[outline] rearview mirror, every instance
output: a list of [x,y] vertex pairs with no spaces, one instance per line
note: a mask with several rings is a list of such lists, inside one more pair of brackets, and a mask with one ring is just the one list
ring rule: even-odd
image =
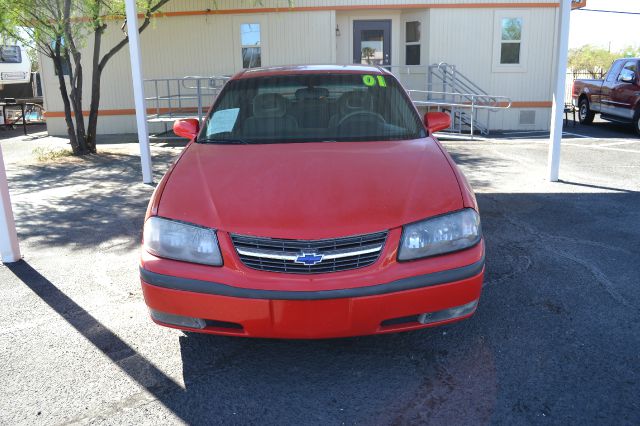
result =
[[442,112],[430,112],[425,114],[424,118],[424,122],[430,133],[432,133],[449,128],[451,125],[451,120],[450,116],[446,113]]
[[178,136],[183,137],[188,139],[192,139],[198,134],[199,128],[199,120],[195,119],[181,119],[175,121],[173,125],[173,132]]

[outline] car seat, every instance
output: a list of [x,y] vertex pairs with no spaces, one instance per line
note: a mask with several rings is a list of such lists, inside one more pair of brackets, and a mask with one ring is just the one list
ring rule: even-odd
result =
[[295,117],[287,114],[287,101],[282,95],[275,93],[264,93],[256,96],[252,103],[253,115],[245,120],[243,127],[243,135],[247,136],[270,137],[278,137],[284,132],[294,130],[298,128],[298,123]]
[[342,118],[354,112],[365,111],[372,111],[373,107],[373,99],[367,91],[361,90],[357,90],[355,91],[347,92],[340,96],[337,102],[338,103],[337,108],[338,110],[336,114],[332,115],[329,121],[329,127],[337,127],[339,124]]
[[329,120],[329,106],[328,102],[329,94],[329,90],[325,88],[302,88],[295,91],[296,103],[295,114],[298,119],[298,123],[304,128],[326,128]]

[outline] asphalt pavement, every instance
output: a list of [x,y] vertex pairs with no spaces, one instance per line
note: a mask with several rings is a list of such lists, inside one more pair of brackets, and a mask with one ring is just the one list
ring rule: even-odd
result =
[[[316,341],[263,340],[196,335],[159,327],[149,320],[138,283],[137,255],[143,216],[153,187],[142,184],[137,148],[127,137],[102,141],[99,155],[83,160],[64,158],[47,163],[35,163],[30,151],[37,146],[65,147],[65,140],[36,135],[1,140],[24,260],[0,269],[0,424],[393,424],[640,424],[640,226],[640,140],[625,128],[607,128],[598,123],[595,130],[568,126],[562,148],[561,183],[546,182],[547,145],[543,134],[506,133],[496,140],[442,140],[476,189],[487,246],[487,276],[478,312],[469,320],[440,328],[390,335]],[[167,143],[152,146],[157,181],[182,147]]]

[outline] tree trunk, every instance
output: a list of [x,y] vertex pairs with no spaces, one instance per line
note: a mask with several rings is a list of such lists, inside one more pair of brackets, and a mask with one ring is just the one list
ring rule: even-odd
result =
[[103,27],[95,30],[94,35],[94,47],[92,60],[92,64],[91,97],[86,138],[87,147],[92,152],[97,152],[96,141],[98,116],[100,101],[100,84],[102,69],[100,62],[100,57],[101,39],[104,31]]
[[65,121],[67,126],[67,132],[69,137],[72,150],[75,155],[80,154],[80,149],[76,135],[75,129],[71,114],[71,106],[67,91],[66,83],[64,77],[62,63],[63,59],[61,56],[58,42],[52,59],[58,76],[59,87],[64,106]]
[[[64,9],[63,13],[64,19],[64,32],[65,36],[64,45],[66,59],[70,70],[70,87],[71,85],[70,95],[75,117],[75,125],[77,140],[79,147],[80,154],[86,154],[90,152],[87,148],[85,126],[82,106],[83,72],[81,60],[81,54],[77,48],[71,28],[71,18],[72,0],[64,0]],[[73,64],[75,67],[71,72],[72,66],[71,58],[73,58]]]
[[[78,60],[74,71],[70,77],[70,83],[71,89],[69,95],[73,109],[75,121],[75,127],[77,142],[79,147],[78,154],[82,155],[87,154],[90,152],[87,148],[86,143],[86,138],[84,120],[82,109],[82,69]],[[72,63],[67,57],[67,64],[71,69]]]

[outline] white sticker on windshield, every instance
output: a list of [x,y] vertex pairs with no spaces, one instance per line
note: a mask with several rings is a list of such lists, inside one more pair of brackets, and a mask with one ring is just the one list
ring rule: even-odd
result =
[[210,135],[227,132],[231,132],[237,120],[239,112],[239,108],[231,108],[233,109],[228,109],[216,111],[209,122],[207,134]]

